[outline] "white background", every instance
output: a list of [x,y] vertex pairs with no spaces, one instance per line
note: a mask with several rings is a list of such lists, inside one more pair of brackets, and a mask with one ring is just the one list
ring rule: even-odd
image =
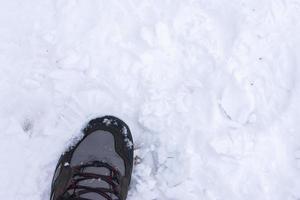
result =
[[58,158],[89,119],[107,114],[115,115],[126,121],[131,128],[134,137],[139,164],[135,166],[129,200],[300,200],[300,56],[300,0],[95,0],[0,0],[0,199],[13,200],[48,200],[53,172]]

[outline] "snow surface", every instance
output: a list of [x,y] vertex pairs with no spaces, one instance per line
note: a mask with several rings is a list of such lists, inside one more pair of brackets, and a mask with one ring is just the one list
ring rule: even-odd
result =
[[127,122],[131,129],[135,140],[137,161],[128,200],[300,200],[300,194],[300,39],[300,0],[95,0],[1,0],[0,15],[0,199],[13,200],[49,200],[50,185],[57,159],[89,119],[107,114],[115,115]]

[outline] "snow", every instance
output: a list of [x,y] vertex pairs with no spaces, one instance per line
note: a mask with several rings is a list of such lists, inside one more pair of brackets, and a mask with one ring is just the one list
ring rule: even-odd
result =
[[300,107],[300,57],[300,1],[296,0],[150,0],[42,0],[14,0],[6,1],[2,0],[0,10],[0,124],[2,128],[0,136],[0,199],[17,200],[38,200],[49,199],[50,187],[54,169],[61,153],[72,143],[72,139],[78,137],[83,126],[94,117],[108,114],[118,116],[128,124],[134,137],[137,159],[128,200],[220,200],[300,200],[300,127],[299,123]]

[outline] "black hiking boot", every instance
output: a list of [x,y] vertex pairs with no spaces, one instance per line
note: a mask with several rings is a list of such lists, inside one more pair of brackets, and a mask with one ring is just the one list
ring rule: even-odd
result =
[[91,120],[83,130],[84,135],[83,138],[62,155],[57,165],[52,183],[51,194],[50,200],[125,200],[127,196],[133,165],[133,141],[129,128],[124,122],[117,118],[112,116],[106,116]]

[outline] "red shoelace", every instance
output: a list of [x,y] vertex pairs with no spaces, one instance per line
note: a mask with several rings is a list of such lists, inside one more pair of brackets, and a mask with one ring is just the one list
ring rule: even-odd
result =
[[[120,183],[120,172],[116,169],[107,163],[99,161],[95,161],[84,164],[72,167],[73,171],[73,175],[72,180],[70,186],[66,189],[66,193],[72,191],[71,197],[68,199],[75,200],[95,200],[93,199],[89,199],[82,197],[85,194],[92,193],[96,193],[108,200],[119,200],[120,198],[119,194],[120,188],[119,189]],[[80,185],[81,182],[87,180],[98,180],[106,182],[109,186],[109,188],[104,188],[98,187],[96,188]],[[97,174],[94,173],[84,172],[84,168],[85,169],[89,167],[94,167],[105,168],[109,170],[109,175]],[[112,193],[117,199],[112,199]]]

